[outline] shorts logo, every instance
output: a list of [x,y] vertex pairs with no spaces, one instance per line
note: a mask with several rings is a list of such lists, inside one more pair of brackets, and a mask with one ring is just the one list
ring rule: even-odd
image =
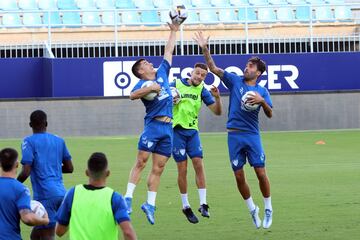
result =
[[151,148],[153,146],[153,142],[149,141],[147,143],[148,148]]
[[265,158],[265,154],[263,152],[260,157],[261,162],[264,162]]
[[181,149],[179,150],[180,154],[184,156],[186,151],[184,150],[186,149]]
[[237,160],[239,159],[236,159],[232,160],[232,162],[234,166],[238,166],[239,161]]

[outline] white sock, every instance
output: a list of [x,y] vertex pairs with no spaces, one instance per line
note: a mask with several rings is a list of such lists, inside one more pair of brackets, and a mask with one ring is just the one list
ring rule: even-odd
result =
[[264,201],[265,209],[268,209],[272,211],[271,197],[267,197],[269,198],[264,198]]
[[252,198],[253,197],[249,197],[249,198],[245,200],[245,201],[250,212],[254,210],[256,207]]
[[155,206],[155,204],[156,196],[157,192],[148,191],[147,203],[153,206]]
[[203,189],[198,189],[200,201],[200,205],[207,204],[206,197],[206,190],[205,188]]
[[181,194],[181,197],[183,209],[191,207],[190,206],[188,199],[188,195],[186,192],[185,194]]
[[125,196],[125,198],[133,198],[133,194],[136,186],[135,184],[129,182],[127,185],[127,190]]

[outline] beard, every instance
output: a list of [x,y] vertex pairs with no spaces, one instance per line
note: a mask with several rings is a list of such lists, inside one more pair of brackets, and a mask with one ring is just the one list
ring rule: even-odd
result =
[[244,77],[245,80],[252,80],[257,78],[256,73],[253,73],[245,72],[243,77]]

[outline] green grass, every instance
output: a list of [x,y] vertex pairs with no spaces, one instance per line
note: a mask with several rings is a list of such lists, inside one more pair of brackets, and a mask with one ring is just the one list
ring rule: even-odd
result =
[[[202,140],[205,156],[205,165],[207,177],[208,198],[211,214],[211,219],[200,218],[200,223],[196,225],[188,223],[181,212],[181,203],[176,181],[177,175],[175,162],[170,159],[163,174],[157,200],[156,222],[154,226],[149,225],[139,207],[146,198],[146,177],[151,166],[149,164],[144,171],[143,177],[135,192],[133,207],[132,222],[140,239],[291,239],[355,239],[359,237],[360,225],[360,130],[348,131],[288,132],[271,132],[263,134],[263,142],[267,158],[267,168],[271,183],[274,214],[273,226],[270,230],[254,229],[245,205],[237,190],[228,158],[226,134],[202,134]],[[136,155],[137,137],[95,137],[91,138],[65,138],[73,159],[75,170],[72,175],[65,175],[65,184],[67,188],[77,184],[87,182],[84,172],[88,156],[95,151],[102,151],[106,153],[110,162],[111,175],[108,180],[108,185],[121,193],[125,192],[128,175]],[[245,166],[254,201],[263,209],[263,204],[256,178],[251,168]],[[198,196],[194,181],[194,172],[189,164],[189,192],[190,202],[195,209],[198,205]],[[21,140],[2,140],[0,144],[0,148],[10,146],[19,149]],[[30,227],[22,226],[23,239],[29,239]],[[317,140],[324,140],[326,145],[315,145]],[[29,179],[25,184],[30,185]]]

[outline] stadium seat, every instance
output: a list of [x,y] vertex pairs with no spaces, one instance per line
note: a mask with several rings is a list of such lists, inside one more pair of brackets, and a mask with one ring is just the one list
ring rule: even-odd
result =
[[5,13],[7,14],[3,14],[2,19],[3,26],[8,27],[21,27],[22,23],[21,22],[20,16],[17,14]]
[[163,8],[170,9],[172,5],[172,1],[170,0],[154,0],[153,3],[156,8]]
[[[51,12],[50,15],[50,24],[52,25],[60,25],[62,24],[59,12]],[[43,22],[46,26],[47,25],[49,24],[49,13],[47,12],[45,12],[43,16]],[[53,26],[56,27],[61,27],[59,26]]]
[[316,7],[315,10],[315,20],[322,22],[330,22],[334,21],[334,16],[330,7]]
[[306,2],[313,5],[320,4],[325,4],[325,1],[323,0],[306,0]]
[[80,27],[81,23],[81,17],[79,12],[64,12],[62,18],[63,24],[65,25],[69,25],[66,27]]
[[294,14],[293,9],[286,7],[282,8],[277,9],[277,19],[281,22],[290,22],[295,20],[295,18]]
[[131,1],[133,0],[116,0],[115,3],[115,7],[119,9],[131,9],[135,8],[135,6],[133,2]]
[[203,10],[199,11],[199,19],[201,23],[206,24],[217,24],[218,22],[218,18],[217,14],[215,10]]
[[345,0],[325,0],[326,3],[333,4],[344,4],[345,2]]
[[[257,16],[255,11],[254,8],[250,8],[244,9],[246,8],[240,8],[238,11],[238,18],[240,22],[245,23],[246,20],[249,23],[253,23],[257,21]],[[247,14],[246,12],[247,10]]]
[[55,0],[39,0],[38,3],[38,8],[42,10],[53,10],[58,9],[57,4],[56,6]]
[[97,8],[102,9],[113,9],[114,7],[114,1],[112,0],[96,0],[96,4],[95,4]]
[[249,5],[248,1],[246,0],[230,0],[230,5],[235,6],[240,6]]
[[186,24],[198,24],[200,22],[198,13],[194,10],[189,10],[188,13],[188,18],[186,20]]
[[352,13],[350,8],[347,6],[335,6],[335,19],[339,21],[352,21],[353,19]]
[[217,7],[229,7],[231,6],[229,2],[229,0],[211,0],[210,2],[212,6]]
[[29,27],[41,27],[42,23],[41,15],[38,13],[23,13],[23,25]]
[[288,3],[294,5],[306,4],[306,0],[287,0]]
[[96,9],[96,8],[95,4],[93,0],[77,0],[77,5],[79,9],[83,9],[87,10],[92,9]]
[[249,3],[252,5],[268,5],[268,1],[266,0],[249,0]]
[[101,24],[100,17],[98,12],[83,12],[82,15],[82,21],[83,25],[99,25]]
[[160,19],[157,11],[153,10],[149,11],[142,11],[141,14],[141,22],[146,23],[152,23],[149,25],[161,25]]
[[64,10],[71,10],[76,9],[78,8],[75,2],[75,0],[57,0],[57,5],[59,9]]
[[218,15],[219,13],[219,21],[226,24],[227,23],[233,23],[237,21],[238,20],[236,16],[235,11],[232,9],[220,9]]
[[173,5],[183,5],[188,8],[191,7],[192,7],[192,5],[191,0],[173,0]]
[[19,9],[17,4],[17,0],[0,0],[0,9],[5,10],[17,10]]
[[259,8],[258,11],[258,20],[261,22],[274,22],[276,21],[276,17],[275,12],[273,8]]
[[194,7],[211,7],[211,5],[209,1],[210,0],[192,0],[191,2]]
[[297,20],[301,22],[305,21],[307,21],[305,22],[310,21],[310,7],[306,6],[301,6],[296,8],[296,12],[295,16]]
[[[115,16],[113,12],[106,12],[102,13],[102,15],[101,20],[103,24],[108,25],[114,25],[115,21]],[[120,23],[121,21],[120,15],[117,15],[117,22]]]
[[153,1],[151,0],[133,0],[134,4],[137,7],[135,8],[145,9],[154,8]]
[[169,16],[169,11],[167,10],[162,10],[164,11],[160,11],[160,21],[163,23],[170,22],[171,20]]
[[121,22],[125,24],[126,25],[141,25],[141,23],[138,12],[136,11],[123,11],[121,15]]
[[38,8],[37,4],[35,0],[19,0],[18,3],[19,8],[23,10],[37,10]]
[[286,5],[289,3],[285,0],[269,0],[269,3],[273,5]]

